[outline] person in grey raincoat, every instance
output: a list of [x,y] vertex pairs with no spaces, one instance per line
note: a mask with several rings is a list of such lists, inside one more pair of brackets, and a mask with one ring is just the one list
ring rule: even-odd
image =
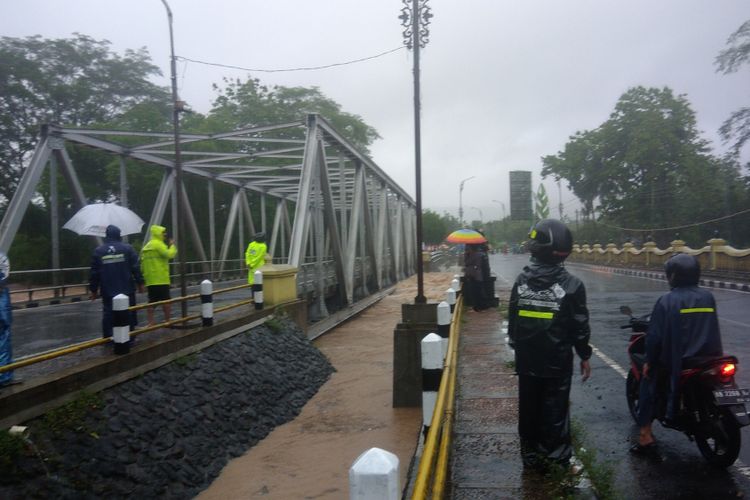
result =
[[[5,366],[12,363],[11,331],[12,317],[12,309],[9,291],[7,287],[7,277],[5,271],[7,265],[0,269],[0,366]],[[13,381],[13,371],[0,372],[0,386],[7,385]],[[4,254],[0,253],[0,258],[7,264],[7,258]]]
[[529,235],[529,249],[532,255],[530,264],[526,266],[516,280],[511,292],[508,315],[508,332],[511,345],[514,349],[519,388],[519,408],[518,429],[524,466],[543,470],[553,464],[567,466],[572,455],[569,407],[569,398],[573,369],[574,351],[579,355],[583,382],[589,378],[591,371],[589,361],[592,351],[589,341],[590,331],[584,284],[561,265],[572,250],[572,234],[562,222],[552,219],[546,219],[537,223]]
[[666,402],[666,422],[674,421],[679,402],[679,383],[683,362],[689,358],[720,357],[723,352],[715,300],[711,292],[698,286],[700,278],[700,264],[695,257],[685,254],[676,254],[665,263],[665,272],[672,290],[658,299],[651,314],[646,339],[646,362],[643,368],[644,382],[640,384],[638,419],[640,428],[638,441],[631,447],[631,452],[638,454],[656,454],[656,444],[652,431],[652,421],[654,417],[659,376],[667,376],[669,389]]

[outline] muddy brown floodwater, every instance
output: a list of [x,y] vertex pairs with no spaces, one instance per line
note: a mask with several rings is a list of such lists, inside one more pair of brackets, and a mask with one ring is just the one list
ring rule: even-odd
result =
[[[401,304],[412,303],[416,293],[416,275],[397,284],[395,291],[351,320],[343,324],[316,340],[315,344],[328,358],[337,371],[307,404],[296,419],[277,428],[263,440],[242,456],[230,461],[220,475],[198,498],[204,500],[221,500],[245,498],[285,499],[345,499],[349,497],[348,470],[359,455],[372,447],[382,448],[397,455],[400,463],[401,487],[405,485],[406,475],[417,445],[421,426],[421,408],[392,408],[393,331],[401,319]],[[442,301],[453,277],[453,273],[424,273],[424,293],[430,302]]]

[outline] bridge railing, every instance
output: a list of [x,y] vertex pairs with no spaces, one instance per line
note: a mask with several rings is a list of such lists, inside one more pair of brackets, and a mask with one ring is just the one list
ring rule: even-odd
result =
[[699,261],[703,270],[721,274],[731,274],[738,277],[750,278],[750,249],[737,249],[729,245],[722,238],[711,238],[704,247],[696,248],[691,248],[683,240],[673,240],[668,248],[660,249],[654,241],[646,241],[641,248],[637,248],[634,244],[627,242],[618,248],[614,243],[605,244],[592,244],[574,245],[569,261],[597,264],[662,269],[665,262],[675,253],[685,253],[695,256]]

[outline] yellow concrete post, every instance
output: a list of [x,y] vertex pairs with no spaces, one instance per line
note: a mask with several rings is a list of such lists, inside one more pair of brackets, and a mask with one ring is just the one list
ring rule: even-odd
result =
[[629,259],[631,250],[634,246],[631,242],[627,242],[623,244],[624,262],[626,265],[629,263]]
[[654,241],[649,241],[645,243],[644,242],[644,246],[646,255],[646,266],[649,267],[651,263],[651,254],[654,253],[655,248],[656,250],[657,245]]
[[267,264],[260,268],[263,274],[263,283],[264,307],[273,306],[292,301],[297,300],[297,278],[298,268],[285,264]]
[[712,238],[706,242],[710,245],[710,270],[716,270],[717,266],[717,254],[720,250],[720,248],[726,245],[726,240],[719,238]]

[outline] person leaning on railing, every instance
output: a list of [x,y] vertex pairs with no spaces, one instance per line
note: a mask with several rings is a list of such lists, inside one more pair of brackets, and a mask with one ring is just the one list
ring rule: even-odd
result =
[[[165,226],[152,225],[150,229],[151,238],[141,251],[141,268],[145,281],[148,293],[148,303],[170,300],[170,286],[169,261],[177,255],[177,249],[172,239],[168,239]],[[165,321],[169,321],[171,317],[171,304],[162,304]],[[147,308],[148,326],[154,326],[154,307]]]

